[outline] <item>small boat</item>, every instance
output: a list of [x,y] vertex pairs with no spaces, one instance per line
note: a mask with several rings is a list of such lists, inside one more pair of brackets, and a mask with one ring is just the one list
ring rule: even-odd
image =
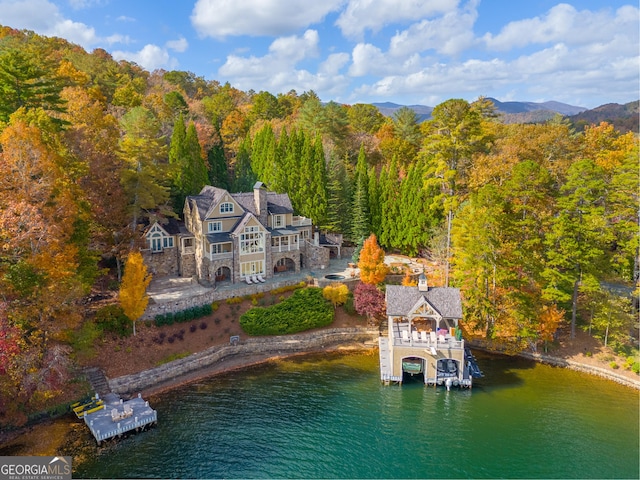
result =
[[412,375],[418,374],[422,373],[423,369],[422,361],[404,360],[402,364],[403,371]]

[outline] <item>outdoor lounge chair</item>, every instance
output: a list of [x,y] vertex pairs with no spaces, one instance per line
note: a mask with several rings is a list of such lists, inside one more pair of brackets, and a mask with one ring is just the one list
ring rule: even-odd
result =
[[409,342],[409,336],[407,330],[402,330],[402,337],[403,341]]
[[249,285],[251,285],[253,283],[250,277],[248,276],[245,277],[245,282]]
[[258,284],[259,282],[257,275],[253,275],[252,274],[251,279],[254,282],[252,283]]
[[419,342],[419,335],[417,331],[415,330],[413,330],[412,333],[413,340],[417,342],[418,340]]
[[430,336],[430,340],[432,343],[436,343],[437,341],[437,337],[435,332],[433,331],[432,330],[429,334]]
[[428,340],[427,336],[427,332],[425,331],[421,331],[420,334],[422,342],[425,342],[425,344]]
[[257,275],[257,277],[258,281],[262,282],[263,284],[266,280],[260,275]]

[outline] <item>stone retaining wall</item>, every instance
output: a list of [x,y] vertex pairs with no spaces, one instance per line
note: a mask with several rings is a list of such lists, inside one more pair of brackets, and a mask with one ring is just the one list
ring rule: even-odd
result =
[[111,391],[120,395],[132,394],[175,379],[186,374],[205,368],[230,357],[260,355],[271,355],[275,356],[292,354],[346,344],[370,342],[378,339],[378,331],[361,328],[337,328],[310,334],[302,334],[272,337],[260,337],[250,338],[237,345],[214,346],[202,352],[196,353],[182,359],[176,360],[149,370],[108,380]]
[[527,352],[521,352],[519,356],[551,365],[570,369],[587,373],[608,379],[621,384],[640,390],[640,379],[634,380],[618,374],[607,369],[595,366],[584,364],[570,360],[563,359],[546,355]]
[[151,304],[150,303],[140,320],[153,320],[157,314],[173,313],[182,311],[190,308],[224,300],[231,297],[242,297],[257,293],[266,293],[272,290],[286,286],[294,285],[301,282],[300,278],[298,277],[263,283],[248,285],[239,284],[232,290],[212,290],[203,294],[175,301]]

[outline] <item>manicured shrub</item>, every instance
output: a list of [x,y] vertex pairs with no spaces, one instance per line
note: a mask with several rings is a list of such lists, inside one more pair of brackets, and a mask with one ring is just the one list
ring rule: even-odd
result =
[[95,319],[95,324],[104,332],[110,332],[122,337],[130,336],[133,332],[133,325],[131,321],[124,313],[123,309],[118,305],[108,305],[101,308],[96,312]]
[[328,325],[333,322],[334,311],[331,305],[323,298],[321,289],[314,287],[297,290],[293,295],[279,304],[264,308],[260,307],[252,308],[240,317],[240,324],[244,331],[251,335],[277,335],[295,333]]
[[194,324],[193,323],[190,327],[190,332],[192,333],[196,331],[197,330],[197,326]]
[[241,303],[243,300],[243,298],[241,297],[232,297],[225,300],[227,304],[232,305]]
[[201,322],[200,325],[200,329],[204,330],[205,329],[207,328],[207,323],[205,322]]

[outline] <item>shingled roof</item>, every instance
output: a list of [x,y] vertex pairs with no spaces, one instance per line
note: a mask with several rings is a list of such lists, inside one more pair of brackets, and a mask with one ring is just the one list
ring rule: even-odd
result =
[[422,297],[444,318],[449,318],[458,319],[462,318],[462,307],[459,289],[448,287],[430,287],[427,292],[419,291],[417,287],[413,287],[393,285],[387,285],[386,290],[387,316],[406,316],[410,311]]

